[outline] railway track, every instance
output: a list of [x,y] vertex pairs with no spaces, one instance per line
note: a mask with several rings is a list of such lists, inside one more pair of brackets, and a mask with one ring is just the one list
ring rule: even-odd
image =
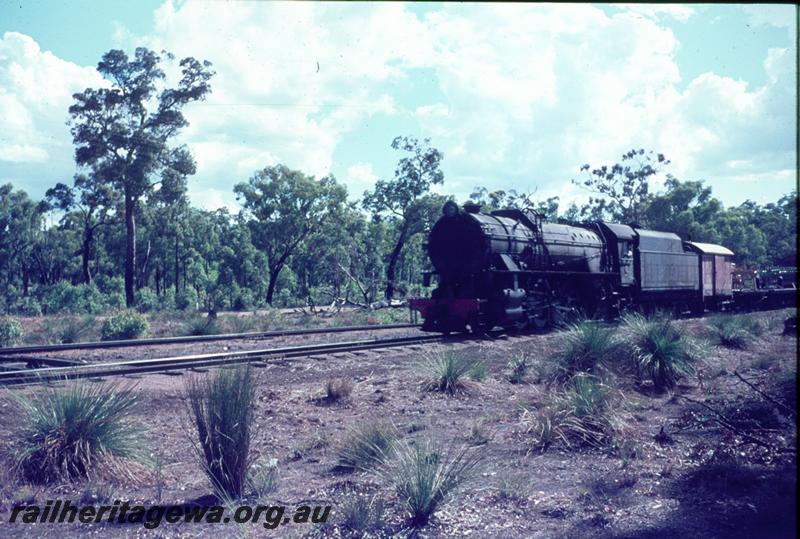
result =
[[279,363],[294,358],[321,354],[350,352],[364,350],[380,349],[434,342],[463,340],[469,336],[446,337],[439,335],[417,335],[417,336],[317,344],[232,352],[212,353],[145,359],[62,366],[55,366],[27,369],[10,370],[0,372],[0,385],[39,383],[81,378],[89,378],[161,372],[228,365],[246,362]]
[[[224,334],[196,336],[187,336],[126,340],[43,345],[34,345],[0,348],[0,362],[19,361],[18,356],[22,355],[57,352],[63,351],[138,347],[145,346],[195,343],[247,339],[259,340],[275,337],[298,335],[337,333],[412,328],[418,328],[419,324],[386,324],[382,325],[346,326],[324,328],[317,328]],[[48,358],[40,358],[46,363]]]

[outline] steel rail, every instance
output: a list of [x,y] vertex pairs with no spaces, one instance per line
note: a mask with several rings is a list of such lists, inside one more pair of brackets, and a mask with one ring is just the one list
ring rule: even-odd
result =
[[323,328],[313,328],[289,330],[277,330],[262,332],[256,332],[195,336],[187,336],[126,340],[44,345],[30,345],[14,347],[0,348],[0,362],[10,360],[7,356],[15,354],[25,354],[74,350],[81,350],[115,348],[190,343],[247,339],[260,339],[283,336],[315,334],[340,333],[346,332],[413,328],[418,328],[420,324],[386,324],[384,325],[346,326]]
[[191,368],[210,367],[252,361],[263,361],[273,357],[278,362],[291,358],[327,353],[337,353],[402,346],[448,340],[459,340],[459,337],[444,337],[440,335],[420,335],[409,337],[328,343],[231,352],[198,354],[183,356],[109,362],[71,366],[0,371],[0,384],[12,384],[44,382],[69,379],[160,372]]

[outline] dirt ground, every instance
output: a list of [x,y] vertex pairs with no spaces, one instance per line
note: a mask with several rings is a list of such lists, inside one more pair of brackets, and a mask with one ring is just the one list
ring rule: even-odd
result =
[[[478,476],[448,500],[417,535],[421,537],[661,538],[684,537],[726,538],[731,537],[779,538],[796,536],[796,425],[789,421],[758,430],[757,437],[770,441],[770,451],[711,421],[698,420],[707,411],[682,397],[743,408],[758,395],[734,375],[734,370],[763,389],[781,372],[796,372],[797,337],[781,335],[781,323],[770,323],[768,331],[742,351],[712,346],[697,375],[684,379],[674,393],[659,395],[633,384],[624,388],[620,410],[629,451],[551,446],[544,451],[534,448],[519,421],[522,408],[536,408],[546,397],[546,388],[537,375],[536,363],[544,364],[561,337],[558,333],[516,336],[448,346],[482,359],[488,374],[466,394],[450,396],[421,389],[427,377],[419,365],[427,350],[421,345],[399,349],[338,354],[258,367],[259,384],[253,450],[263,459],[277,459],[277,489],[259,503],[332,505],[332,514],[327,525],[290,524],[271,530],[233,525],[164,524],[155,531],[136,525],[7,524],[14,504],[59,498],[96,503],[126,500],[139,504],[178,504],[206,498],[213,492],[192,450],[186,403],[182,395],[187,376],[202,376],[205,371],[175,375],[128,376],[145,398],[137,416],[144,429],[143,444],[162,466],[143,470],[134,481],[108,479],[80,485],[23,486],[8,472],[0,477],[0,537],[75,537],[88,534],[104,537],[347,537],[353,534],[341,524],[341,509],[354,492],[373,495],[387,502],[381,524],[367,536],[408,536],[401,500],[373,474],[338,472],[336,450],[352,428],[376,421],[391,423],[408,439],[430,438],[452,448],[473,444],[484,457]],[[19,419],[10,392],[33,393],[35,386],[0,392],[0,437],[7,440]],[[508,381],[508,359],[525,352],[534,358],[534,368],[522,384]],[[332,405],[322,399],[326,380],[343,377],[355,385],[350,397]],[[704,334],[706,320],[686,320],[677,322],[689,334]],[[747,315],[780,322],[789,312]]]

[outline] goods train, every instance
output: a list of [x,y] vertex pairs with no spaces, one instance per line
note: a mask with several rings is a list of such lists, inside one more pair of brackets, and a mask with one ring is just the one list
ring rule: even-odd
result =
[[414,298],[409,301],[410,308],[420,312],[424,320],[423,330],[444,333],[469,331],[480,332],[499,326],[506,328],[543,328],[569,322],[581,317],[615,317],[622,310],[632,308],[648,311],[658,309],[698,313],[705,311],[797,305],[796,273],[788,270],[777,279],[779,286],[765,287],[766,277],[753,272],[737,272],[732,261],[733,251],[719,245],[685,241],[675,234],[644,229],[623,224],[600,222],[577,225],[545,222],[535,211],[507,209],[481,213],[479,204],[467,203],[462,207],[449,200],[442,208],[442,215],[430,231],[426,248],[434,270],[423,274],[424,284],[429,287],[432,276],[438,279],[430,298]]

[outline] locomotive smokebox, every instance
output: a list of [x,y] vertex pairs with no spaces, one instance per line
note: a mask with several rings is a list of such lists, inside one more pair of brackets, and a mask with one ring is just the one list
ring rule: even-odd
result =
[[432,264],[440,275],[448,275],[452,276],[473,274],[481,270],[486,260],[487,252],[487,239],[480,225],[476,220],[473,213],[461,211],[456,203],[449,200],[442,209],[443,217],[436,222],[431,231],[428,240],[428,251]]

